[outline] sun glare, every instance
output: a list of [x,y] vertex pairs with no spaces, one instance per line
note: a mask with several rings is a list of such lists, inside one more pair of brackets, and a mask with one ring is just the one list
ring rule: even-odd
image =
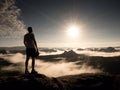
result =
[[67,32],[70,37],[77,37],[79,34],[79,28],[76,26],[72,26],[68,28]]

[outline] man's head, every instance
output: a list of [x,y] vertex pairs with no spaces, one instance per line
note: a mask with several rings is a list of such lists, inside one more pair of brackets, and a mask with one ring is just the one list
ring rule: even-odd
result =
[[28,32],[31,33],[33,32],[32,27],[28,27]]

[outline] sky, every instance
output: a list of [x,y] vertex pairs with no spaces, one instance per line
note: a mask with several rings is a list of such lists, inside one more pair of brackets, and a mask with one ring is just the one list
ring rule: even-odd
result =
[[[15,0],[0,0],[0,46],[23,46],[23,38],[25,33],[27,33],[27,27],[32,26],[33,30],[37,43],[39,47],[94,47],[115,46],[120,46],[120,16],[120,1],[118,0]],[[70,33],[69,29],[70,30],[74,25],[77,29],[77,34],[73,31],[71,36]]]

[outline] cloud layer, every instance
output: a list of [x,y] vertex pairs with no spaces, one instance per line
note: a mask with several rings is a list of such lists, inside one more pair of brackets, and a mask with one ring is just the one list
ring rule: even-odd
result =
[[[93,68],[92,66],[88,66],[88,65],[84,63],[77,65],[79,64],[75,64],[79,62],[67,62],[64,60],[58,61],[60,62],[45,62],[41,60],[37,59],[36,62],[36,67],[35,67],[38,72],[46,75],[50,77],[57,77],[67,75],[71,75],[85,73],[97,73],[101,72],[101,70]],[[25,56],[20,53],[15,54],[1,55],[0,56],[3,59],[8,61],[14,64],[3,68],[2,69],[2,70],[6,70],[10,71],[11,70],[15,71],[16,70],[24,72],[24,68]],[[31,61],[30,59],[29,66],[29,72],[31,69]],[[13,65],[16,64],[18,65]]]
[[24,26],[25,28],[25,26],[22,20],[20,20],[20,14],[21,10],[15,5],[15,0],[0,0],[0,37],[17,37],[23,35],[25,32]]
[[109,53],[96,51],[91,51],[87,50],[79,51],[76,50],[76,53],[80,54],[84,54],[90,56],[96,56],[109,57],[120,56],[120,52],[111,52]]

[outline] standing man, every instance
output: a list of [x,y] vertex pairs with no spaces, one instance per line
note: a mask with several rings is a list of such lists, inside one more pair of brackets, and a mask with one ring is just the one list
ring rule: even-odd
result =
[[32,69],[31,74],[36,74],[37,73],[34,68],[35,66],[35,53],[36,53],[38,49],[37,45],[33,32],[32,27],[28,27],[28,33],[24,35],[24,44],[26,48],[26,55],[25,68],[25,74],[29,74],[28,67],[28,62],[31,56],[32,59]]

